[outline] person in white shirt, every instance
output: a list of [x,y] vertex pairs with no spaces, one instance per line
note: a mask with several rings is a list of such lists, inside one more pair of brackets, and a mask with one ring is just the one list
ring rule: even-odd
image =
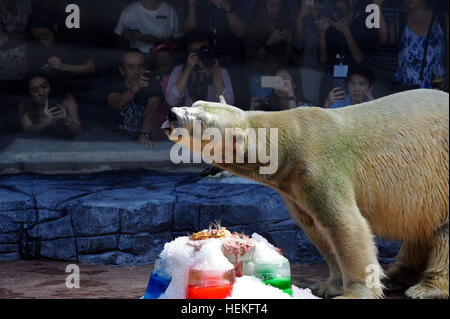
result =
[[175,9],[171,5],[160,0],[140,0],[132,3],[123,10],[114,32],[120,36],[118,45],[122,48],[130,47],[139,49],[142,53],[149,53],[154,44],[162,41],[169,42],[173,41],[177,42],[183,35],[182,26],[181,26]]

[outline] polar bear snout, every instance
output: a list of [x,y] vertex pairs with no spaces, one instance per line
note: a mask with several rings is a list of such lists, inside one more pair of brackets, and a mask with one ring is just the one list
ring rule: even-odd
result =
[[172,107],[168,112],[167,119],[162,125],[161,127],[169,138],[175,127],[180,127],[184,126],[179,124],[183,124],[181,123],[182,115],[178,113],[180,113],[181,108]]

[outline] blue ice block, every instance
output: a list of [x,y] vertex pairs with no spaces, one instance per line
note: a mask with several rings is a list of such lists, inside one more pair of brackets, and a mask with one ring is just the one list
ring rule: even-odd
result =
[[144,298],[145,299],[157,299],[165,292],[171,281],[171,278],[169,274],[167,274],[161,266],[160,259],[155,262],[154,268],[150,277]]

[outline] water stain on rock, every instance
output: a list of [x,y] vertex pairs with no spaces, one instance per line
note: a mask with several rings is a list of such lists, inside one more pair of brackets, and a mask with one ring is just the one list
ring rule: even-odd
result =
[[85,287],[92,287],[107,286],[108,284],[107,282],[103,282],[92,280],[80,280],[80,288]]
[[51,280],[42,282],[41,283],[34,286],[36,288],[48,286],[59,285],[65,285],[65,281],[63,280]]
[[86,271],[82,269],[80,269],[80,273],[84,275],[94,275],[102,273],[107,272],[106,270],[94,270]]
[[0,299],[5,299],[20,298],[24,298],[24,294],[20,293],[16,293],[10,290],[11,289],[1,288],[0,286]]
[[55,267],[36,267],[27,271],[27,272],[36,273],[47,275],[61,275],[66,273],[64,269],[59,268]]

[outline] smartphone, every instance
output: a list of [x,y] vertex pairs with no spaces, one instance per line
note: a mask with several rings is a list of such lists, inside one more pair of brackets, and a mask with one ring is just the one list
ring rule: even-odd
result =
[[344,78],[333,78],[332,83],[332,88],[339,88],[345,91],[346,91],[346,79]]
[[263,88],[282,89],[280,90],[286,89],[285,81],[284,81],[282,77],[278,76],[262,76],[261,79],[261,87]]

